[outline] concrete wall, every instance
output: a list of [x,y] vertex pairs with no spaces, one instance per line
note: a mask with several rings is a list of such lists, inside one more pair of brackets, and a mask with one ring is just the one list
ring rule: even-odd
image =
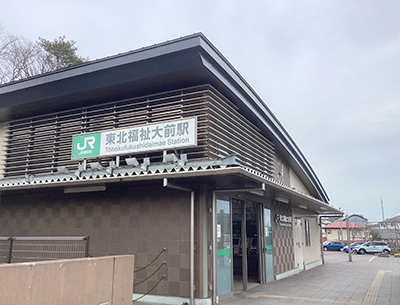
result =
[[111,256],[107,257],[52,261],[44,262],[0,265],[0,304],[14,305],[29,304],[52,305],[90,304],[97,305],[101,304],[108,305],[132,305],[132,296],[134,261],[134,255],[126,256]]

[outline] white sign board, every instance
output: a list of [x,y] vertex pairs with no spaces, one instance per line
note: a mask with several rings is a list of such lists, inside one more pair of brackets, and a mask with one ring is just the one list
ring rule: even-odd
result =
[[112,130],[94,133],[83,134],[74,136],[73,140],[72,159],[113,155],[132,154],[151,151],[172,149],[193,146],[197,145],[197,118],[188,118],[179,120],[159,123]]

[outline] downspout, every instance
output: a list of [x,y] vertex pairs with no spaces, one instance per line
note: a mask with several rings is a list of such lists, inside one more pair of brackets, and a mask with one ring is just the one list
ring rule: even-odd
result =
[[322,264],[325,264],[324,254],[323,247],[323,243],[322,226],[322,217],[320,214],[318,217],[318,221],[320,237],[320,248],[321,258]]
[[178,190],[189,192],[190,192],[191,196],[190,211],[190,305],[194,305],[194,191],[191,189],[183,187],[169,183],[167,178],[163,178],[163,186]]

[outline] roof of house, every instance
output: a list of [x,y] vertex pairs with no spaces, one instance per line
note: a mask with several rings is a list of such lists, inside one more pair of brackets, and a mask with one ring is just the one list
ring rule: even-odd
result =
[[361,214],[351,214],[353,215],[349,215],[349,218],[355,217],[360,218],[365,220],[369,220],[366,218]]
[[400,221],[400,215],[395,216],[390,218],[388,218],[384,221],[380,222],[381,223],[387,222],[394,223],[399,223]]
[[[336,221],[323,227],[325,229],[346,229],[347,227],[347,222],[343,220],[342,221],[338,220],[339,221]],[[366,226],[353,222],[349,221],[349,228],[352,229],[365,229],[366,227]]]
[[301,151],[283,126],[259,96],[238,72],[202,33],[197,33],[170,41],[97,60],[60,70],[32,77],[0,86],[0,122],[16,119],[39,114],[43,111],[60,111],[80,105],[84,102],[95,103],[117,98],[122,99],[132,95],[141,96],[152,93],[156,90],[160,92],[171,90],[180,89],[184,86],[193,86],[205,84],[210,84],[238,105],[241,112],[252,119],[254,124],[273,139],[277,151],[286,157],[291,167],[314,196],[328,204],[329,198],[319,179]]

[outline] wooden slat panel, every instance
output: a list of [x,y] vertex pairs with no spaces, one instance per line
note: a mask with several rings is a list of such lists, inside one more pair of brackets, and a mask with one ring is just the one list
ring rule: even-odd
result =
[[[66,166],[71,170],[76,169],[78,164],[76,160],[71,160],[72,139],[74,135],[85,133],[144,125],[156,122],[161,122],[196,116],[198,120],[198,146],[179,150],[180,153],[187,153],[189,160],[198,160],[215,159],[235,153],[240,164],[272,176],[273,172],[274,146],[268,139],[261,134],[259,129],[239,113],[237,107],[208,85],[148,96],[117,101],[55,113],[9,122],[6,157],[5,172],[5,177],[20,176],[27,174],[44,174],[54,172],[57,166]],[[150,157],[151,162],[160,162],[162,158],[162,152],[152,152],[144,154],[135,155],[140,161],[145,157]],[[103,164],[108,164],[112,157],[99,158]],[[121,156],[122,163],[126,156]]]

